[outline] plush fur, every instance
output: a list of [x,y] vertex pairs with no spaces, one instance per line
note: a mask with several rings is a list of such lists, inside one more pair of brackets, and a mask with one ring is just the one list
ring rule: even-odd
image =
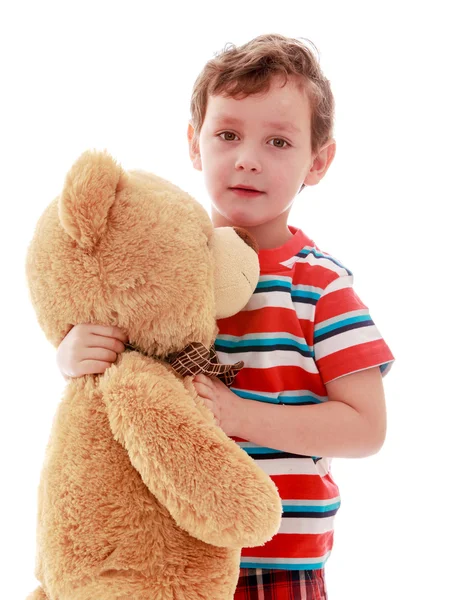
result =
[[73,324],[87,322],[123,327],[137,351],[126,352],[101,376],[87,376],[69,381],[56,414],[46,454],[39,491],[36,575],[42,586],[29,596],[29,600],[229,600],[232,596],[238,579],[240,547],[264,544],[278,531],[282,505],[275,486],[247,455],[215,425],[213,416],[196,394],[191,378],[175,374],[164,358],[195,341],[210,347],[217,333],[216,318],[228,316],[245,306],[259,278],[257,255],[244,235],[229,228],[214,230],[204,208],[177,187],[151,174],[125,171],[106,153],[86,152],[69,172],[62,194],[49,205],[39,222],[27,256],[27,274],[32,301],[39,321],[48,339],[57,347]]

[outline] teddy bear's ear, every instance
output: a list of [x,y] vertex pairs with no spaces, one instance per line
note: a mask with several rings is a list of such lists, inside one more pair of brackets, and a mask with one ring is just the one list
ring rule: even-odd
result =
[[105,231],[107,226],[109,211],[115,200],[116,195],[127,177],[123,170],[107,152],[87,151],[76,161],[67,175],[63,191],[59,199],[59,218],[64,229],[82,248],[88,251],[93,249]]

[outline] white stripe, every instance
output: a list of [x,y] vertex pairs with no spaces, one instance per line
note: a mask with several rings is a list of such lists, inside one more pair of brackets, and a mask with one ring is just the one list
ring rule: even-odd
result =
[[298,285],[292,285],[292,289],[295,291],[304,291],[312,293],[319,295],[322,295],[324,290],[322,289],[324,288],[317,287],[310,285],[296,284]]
[[294,302],[292,307],[295,311],[298,319],[309,321],[314,321],[315,305],[307,303],[301,302]]
[[[331,459],[327,457],[323,457],[319,459],[314,463],[310,457],[290,458],[266,458],[264,461],[264,457],[272,453],[284,452],[277,449],[267,448],[273,452],[259,453],[255,452],[260,448],[265,448],[250,442],[237,442],[241,448],[254,454],[253,459],[258,462],[274,463],[276,461],[285,461],[282,465],[278,465],[278,470],[282,467],[286,469],[293,467],[291,461],[312,461],[315,475],[326,476],[330,469]],[[271,474],[292,474],[292,471],[285,470],[283,473],[268,473]],[[300,502],[304,505],[308,505],[308,501],[294,501],[295,503]],[[313,501],[313,505],[319,505],[323,501]],[[335,500],[326,500],[325,504],[333,502]],[[272,467],[267,467],[268,472]]]
[[319,475],[323,477],[328,474],[330,468],[331,458],[325,457],[315,463],[311,458],[287,458],[261,459],[253,457],[256,464],[269,476],[282,475]]
[[281,265],[291,269],[296,262],[298,262],[299,257],[295,256],[294,256],[289,259],[280,263]]
[[[368,370],[373,368],[380,367],[388,362],[386,359],[385,361],[380,362],[382,361],[375,363],[377,364],[371,364],[361,369],[354,369],[342,375],[340,375],[332,379],[327,382],[328,383],[331,381],[337,380],[350,374],[356,373]],[[391,362],[382,374],[383,378],[390,369],[393,361],[391,361]]]
[[322,500],[294,500],[288,499],[282,500],[282,505],[285,506],[325,506],[335,504],[341,501],[340,495],[334,498]]
[[336,323],[344,320],[358,316],[369,316],[369,312],[367,308],[366,309],[362,309],[340,314],[336,317],[331,318],[318,323],[315,327],[315,332],[319,331],[318,330]]
[[324,556],[320,557],[308,558],[286,558],[264,557],[255,557],[241,556],[241,562],[252,563],[256,563],[264,565],[269,563],[274,564],[280,564],[282,563],[295,565],[298,564],[311,564],[324,563],[328,558],[331,552],[327,552]]
[[309,458],[290,458],[280,459],[274,458],[276,459],[260,460],[255,458],[255,463],[268,475],[314,475],[319,475],[315,464],[313,460]]
[[275,350],[269,349],[268,351],[254,352],[248,352],[228,353],[220,351],[217,352],[219,362],[227,364],[233,359],[234,363],[242,360],[247,368],[264,369],[281,366],[296,366],[300,367],[309,373],[317,374],[319,372],[313,359],[309,357],[306,357],[295,351],[286,350]]
[[[343,332],[320,342],[315,345],[315,357],[317,361],[331,354],[347,348],[360,345],[371,341],[375,341],[381,339],[381,335],[375,325],[372,325]],[[357,348],[357,352],[359,353],[359,348]]]
[[242,396],[242,393],[246,395],[250,394],[251,395],[256,395],[270,399],[275,401],[281,396],[282,392],[269,392],[259,391],[247,389],[235,388],[233,385],[230,389],[235,393],[240,396]]
[[259,283],[261,282],[276,281],[282,281],[286,283],[292,284],[292,278],[288,276],[274,275],[261,275],[259,278]]
[[309,303],[299,302],[292,302],[291,294],[277,291],[269,292],[255,293],[242,311],[253,311],[271,307],[279,308],[283,308],[291,310],[295,310],[298,319],[313,321],[314,319],[314,315],[315,305]]
[[305,389],[303,390],[286,390],[278,392],[269,392],[258,390],[256,390],[237,388],[233,386],[229,389],[238,395],[242,396],[242,394],[247,395],[256,395],[270,399],[275,401],[279,399],[284,402],[284,398],[289,397],[297,396],[301,399],[307,397],[311,397],[315,399],[319,402],[324,402],[328,400],[328,396],[322,396]]
[[277,291],[267,292],[254,293],[249,301],[243,310],[249,311],[256,310],[267,307],[277,307],[289,309],[293,309],[294,308],[290,294],[285,292]]
[[327,457],[323,457],[315,463],[315,467],[318,475],[322,476],[322,477],[327,475],[329,473],[332,459]]
[[339,277],[333,281],[324,289],[323,296],[328,294],[342,289],[351,288],[353,285],[353,276],[348,274],[343,276]]
[[241,448],[247,448],[249,449],[253,448],[254,449],[261,448],[264,446],[260,446],[255,444],[251,442],[238,442]]
[[297,257],[293,264],[296,262],[307,263],[313,266],[321,266],[342,276],[348,275],[347,270],[343,267],[336,264],[333,261],[326,258],[317,258],[311,253],[304,257]]
[[312,348],[308,345],[304,337],[300,337],[289,333],[284,331],[269,332],[259,333],[260,332],[246,334],[241,336],[237,336],[224,334],[220,334],[217,336],[217,340],[222,340],[236,343],[243,340],[262,340],[267,339],[271,340],[275,338],[280,338],[293,340],[297,342],[301,345],[307,346],[308,350]]
[[322,534],[334,530],[334,516],[330,517],[320,518],[293,518],[283,517],[281,521],[281,526],[277,533],[286,534]]
[[283,398],[283,397],[288,396],[301,396],[299,397],[311,396],[315,398],[321,402],[327,401],[328,400],[328,396],[322,396],[305,389],[303,390],[286,390],[279,393],[279,396]]

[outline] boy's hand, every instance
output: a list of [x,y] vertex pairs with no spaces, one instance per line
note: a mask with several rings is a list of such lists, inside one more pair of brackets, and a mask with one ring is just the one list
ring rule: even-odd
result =
[[57,365],[65,378],[78,377],[89,374],[101,374],[116,361],[118,354],[125,350],[125,344],[128,340],[126,334],[120,329],[116,327],[87,324],[80,324],[73,327],[62,341],[57,351]]
[[236,423],[239,416],[239,412],[240,408],[239,403],[241,399],[228,388],[222,381],[215,377],[209,377],[202,374],[194,376],[193,383],[195,388],[199,396],[203,399],[206,406],[211,410],[214,415],[216,423],[224,432],[227,436],[234,436],[236,432]]

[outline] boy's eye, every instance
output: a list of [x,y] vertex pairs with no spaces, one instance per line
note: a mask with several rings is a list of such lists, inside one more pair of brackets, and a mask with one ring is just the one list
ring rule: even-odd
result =
[[285,148],[288,144],[289,143],[280,138],[273,138],[273,139],[269,141],[274,143],[271,145],[273,145],[278,148]]
[[238,136],[232,132],[228,131],[227,131],[219,134],[220,137],[226,141],[235,141],[235,138],[238,138]]

